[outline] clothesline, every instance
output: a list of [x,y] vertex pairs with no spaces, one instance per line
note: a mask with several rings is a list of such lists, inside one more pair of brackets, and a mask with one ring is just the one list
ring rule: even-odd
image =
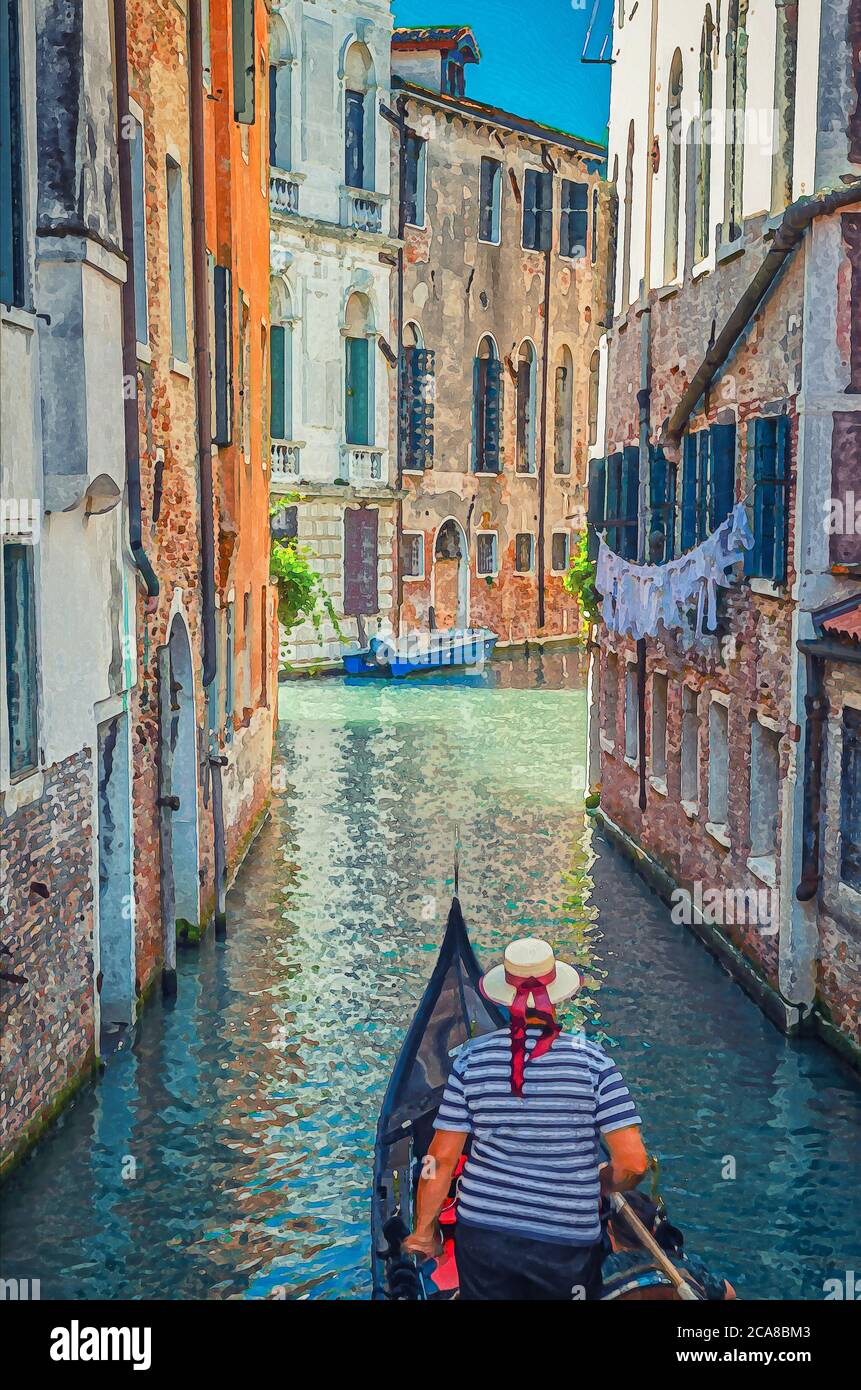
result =
[[[692,640],[701,640],[705,628],[713,632],[717,626],[717,588],[731,586],[733,579],[729,572],[744,558],[744,552],[752,548],[754,541],[743,500],[734,507],[730,516],[706,540],[680,558],[661,565],[637,565],[619,556],[606,544],[606,532],[600,536],[596,586],[602,597],[602,616],[609,631],[638,639],[657,635],[661,627],[668,631],[682,631]],[[696,616],[692,627],[692,611]]]

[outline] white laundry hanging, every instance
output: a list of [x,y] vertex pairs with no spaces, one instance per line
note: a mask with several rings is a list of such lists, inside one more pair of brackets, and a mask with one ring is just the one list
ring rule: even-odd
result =
[[[609,549],[604,536],[600,538],[596,585],[603,598],[602,615],[608,630],[637,640],[658,634],[659,629],[681,631],[699,640],[706,629],[713,632],[717,626],[717,589],[733,584],[731,571],[754,545],[744,503],[738,503],[726,521],[701,544],[678,559],[662,565],[637,566]],[[690,614],[695,609],[693,625]]]

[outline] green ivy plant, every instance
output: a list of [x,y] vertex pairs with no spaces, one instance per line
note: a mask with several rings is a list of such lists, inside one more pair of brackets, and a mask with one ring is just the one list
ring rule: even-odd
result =
[[[303,621],[310,621],[317,636],[321,636],[323,618],[328,617],[340,642],[346,641],[331,600],[321,577],[313,567],[311,552],[293,539],[283,541],[272,536],[270,554],[270,576],[276,583],[278,590],[278,616],[280,625],[288,634]],[[281,497],[270,508],[270,515],[276,515],[286,505],[298,502],[300,498],[298,494]]]
[[570,567],[563,581],[564,587],[568,593],[577,598],[582,616],[591,625],[597,624],[600,620],[600,597],[596,586],[597,572],[596,562],[590,558],[588,532],[583,531],[575,538]]

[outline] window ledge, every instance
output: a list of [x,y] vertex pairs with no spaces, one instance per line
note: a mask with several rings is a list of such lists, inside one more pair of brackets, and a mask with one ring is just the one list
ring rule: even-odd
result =
[[747,863],[748,868],[755,877],[770,888],[776,888],[776,856],[753,856],[748,858]]
[[746,246],[742,238],[728,243],[723,243],[718,246],[716,253],[716,265],[722,265],[730,262],[744,255],[746,251]]
[[493,470],[477,469],[473,471],[475,476],[481,477],[498,478],[501,476],[501,470]]
[[599,736],[599,742],[601,750],[608,755],[615,755],[615,743],[611,740],[602,732]]
[[186,362],[171,356],[169,364],[171,372],[191,381],[191,366]]
[[722,824],[706,822],[706,832],[711,838],[723,848],[727,849],[731,848],[731,841],[726,824]]
[[412,468],[404,468],[401,475],[405,476],[424,477],[425,471],[427,470]]
[[654,776],[650,776],[649,781],[650,785],[655,792],[664,797],[668,797],[668,786],[665,779]]
[[537,470],[533,469],[527,470],[518,470],[516,468],[514,474],[515,478],[523,480],[530,479],[537,480],[538,476]]
[[661,287],[656,292],[657,299],[662,301],[670,299],[676,296],[679,292],[681,286],[678,281],[672,281]]
[[715,261],[713,256],[709,255],[694,265],[691,271],[691,278],[694,283],[715,270]]
[[637,757],[626,754],[624,756],[624,761],[627,766],[633,770],[638,771],[639,769],[639,760]]
[[418,575],[410,575],[402,574],[402,579],[404,583],[418,582],[422,582],[426,579],[424,574]]
[[37,320],[35,312],[19,306],[3,304],[0,307],[0,321],[31,332],[37,328]]
[[6,815],[11,816],[17,811],[34,803],[42,797],[44,790],[44,772],[40,769],[23,773],[16,777],[2,794],[2,803]]
[[150,365],[152,361],[152,350],[149,344],[138,342],[136,344],[136,354],[138,363],[145,365]]
[[759,595],[774,598],[781,598],[783,593],[782,587],[774,583],[774,581],[760,577],[750,577],[749,582],[751,591]]
[[694,801],[681,800],[680,805],[685,815],[691,820],[699,818],[699,803]]

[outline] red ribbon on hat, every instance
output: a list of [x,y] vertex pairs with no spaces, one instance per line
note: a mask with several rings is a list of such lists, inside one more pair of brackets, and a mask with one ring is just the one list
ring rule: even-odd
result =
[[[552,1004],[546,986],[556,978],[556,966],[546,975],[524,978],[505,971],[506,982],[515,988],[515,998],[509,1006],[511,1017],[510,1030],[512,1046],[511,1088],[513,1094],[521,1098],[523,1094],[526,1061],[527,1013],[531,1013],[540,1020],[541,1034],[532,1051],[531,1056],[537,1058],[549,1052],[555,1040],[562,1032],[561,1026],[556,1022]],[[534,1003],[531,1009],[527,1002],[531,993]]]

